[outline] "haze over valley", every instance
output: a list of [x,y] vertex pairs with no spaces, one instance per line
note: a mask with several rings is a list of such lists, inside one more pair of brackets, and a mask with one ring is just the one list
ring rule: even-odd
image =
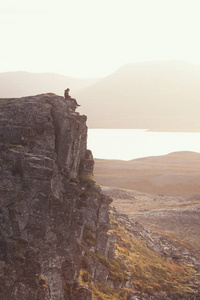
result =
[[159,131],[200,131],[199,115],[200,107],[200,67],[181,61],[171,61],[155,62],[151,62],[135,63],[126,65],[107,77],[80,91],[76,94],[83,106],[82,112],[87,113],[89,127],[94,128],[141,128]]
[[196,66],[192,64],[181,61],[153,61],[155,62],[132,63],[122,67],[110,75],[102,79],[94,78],[86,79],[79,79],[51,73],[40,74],[24,72],[16,72],[0,73],[0,93],[1,97],[6,97],[24,96],[49,92],[63,95],[64,89],[70,87],[70,93],[72,97],[76,97],[81,106],[79,111],[88,116],[88,124],[89,128],[140,128],[158,131],[200,131],[199,115],[200,107],[200,66]]
[[81,89],[93,83],[99,79],[94,79],[74,78],[67,76],[54,73],[39,73],[23,72],[18,71],[14,72],[6,72],[0,73],[0,97],[4,98],[23,97],[29,95],[33,95],[45,93],[50,92],[60,95],[64,95],[64,89],[70,87],[74,91]]

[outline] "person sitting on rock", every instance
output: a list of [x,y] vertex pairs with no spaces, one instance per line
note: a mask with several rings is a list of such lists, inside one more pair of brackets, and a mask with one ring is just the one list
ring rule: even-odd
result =
[[69,94],[70,89],[68,88],[67,88],[64,93],[64,98],[67,99],[71,98],[71,96]]
[[70,100],[71,103],[70,104],[72,110],[75,111],[75,109],[79,106],[81,106],[77,103],[76,99],[72,98],[71,97],[69,94],[70,89],[68,88],[67,88],[64,93],[64,97],[66,100]]

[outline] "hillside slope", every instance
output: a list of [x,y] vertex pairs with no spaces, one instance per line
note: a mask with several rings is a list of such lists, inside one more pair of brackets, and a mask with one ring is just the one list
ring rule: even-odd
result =
[[82,105],[82,112],[88,115],[88,123],[90,128],[144,128],[153,130],[178,131],[200,131],[200,125],[198,112],[200,111],[200,84],[200,67],[180,61],[167,61],[163,62],[153,62],[135,63],[126,65],[111,75],[86,88],[76,93]]
[[99,79],[82,79],[74,78],[53,73],[41,73],[19,72],[5,72],[0,74],[0,98],[22,97],[24,96],[40,94],[50,92],[60,95],[63,95],[65,89],[69,87],[74,91],[85,87],[93,83]]

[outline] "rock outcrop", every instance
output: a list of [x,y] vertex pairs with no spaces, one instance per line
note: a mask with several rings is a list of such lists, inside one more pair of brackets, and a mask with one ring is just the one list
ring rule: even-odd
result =
[[[102,194],[99,187],[95,185],[93,178],[93,160],[91,152],[87,148],[87,135],[86,118],[73,111],[70,107],[70,102],[53,94],[45,94],[36,96],[17,99],[0,99],[0,122],[0,226],[0,299],[7,300],[42,300],[49,299],[53,300],[72,299],[91,299],[91,289],[81,286],[78,279],[83,268],[89,263],[86,257],[86,250],[105,254],[107,250],[108,238],[107,231],[109,227],[108,205],[112,201]],[[97,263],[90,262],[91,273],[94,279],[102,276]]]

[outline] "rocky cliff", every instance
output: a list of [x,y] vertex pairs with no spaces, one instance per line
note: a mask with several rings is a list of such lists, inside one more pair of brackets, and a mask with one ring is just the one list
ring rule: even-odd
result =
[[[109,226],[108,206],[110,202],[109,198],[101,194],[100,189],[93,180],[93,160],[91,152],[87,148],[87,136],[86,117],[80,115],[70,108],[70,102],[53,94],[46,94],[18,99],[0,99],[0,168],[0,220],[1,224],[0,239],[0,299],[8,300],[39,299],[91,299],[91,291],[81,286],[78,281],[82,267],[89,264],[86,255],[86,250],[95,252],[97,251],[103,255],[109,251],[107,230]],[[101,276],[98,264],[90,263],[92,275],[94,279]]]
[[[87,134],[86,117],[76,113],[72,102],[54,94],[44,94],[31,97],[26,97],[18,99],[0,99],[0,300],[105,300],[170,299],[199,299],[198,287],[200,279],[198,273],[198,265],[191,259],[181,260],[177,262],[170,256],[171,246],[167,243],[160,240],[137,223],[132,222],[126,217],[114,211],[109,212],[110,197],[103,194],[100,188],[93,179],[93,167],[94,163],[91,151],[87,150]],[[184,266],[179,264],[183,262]]]

